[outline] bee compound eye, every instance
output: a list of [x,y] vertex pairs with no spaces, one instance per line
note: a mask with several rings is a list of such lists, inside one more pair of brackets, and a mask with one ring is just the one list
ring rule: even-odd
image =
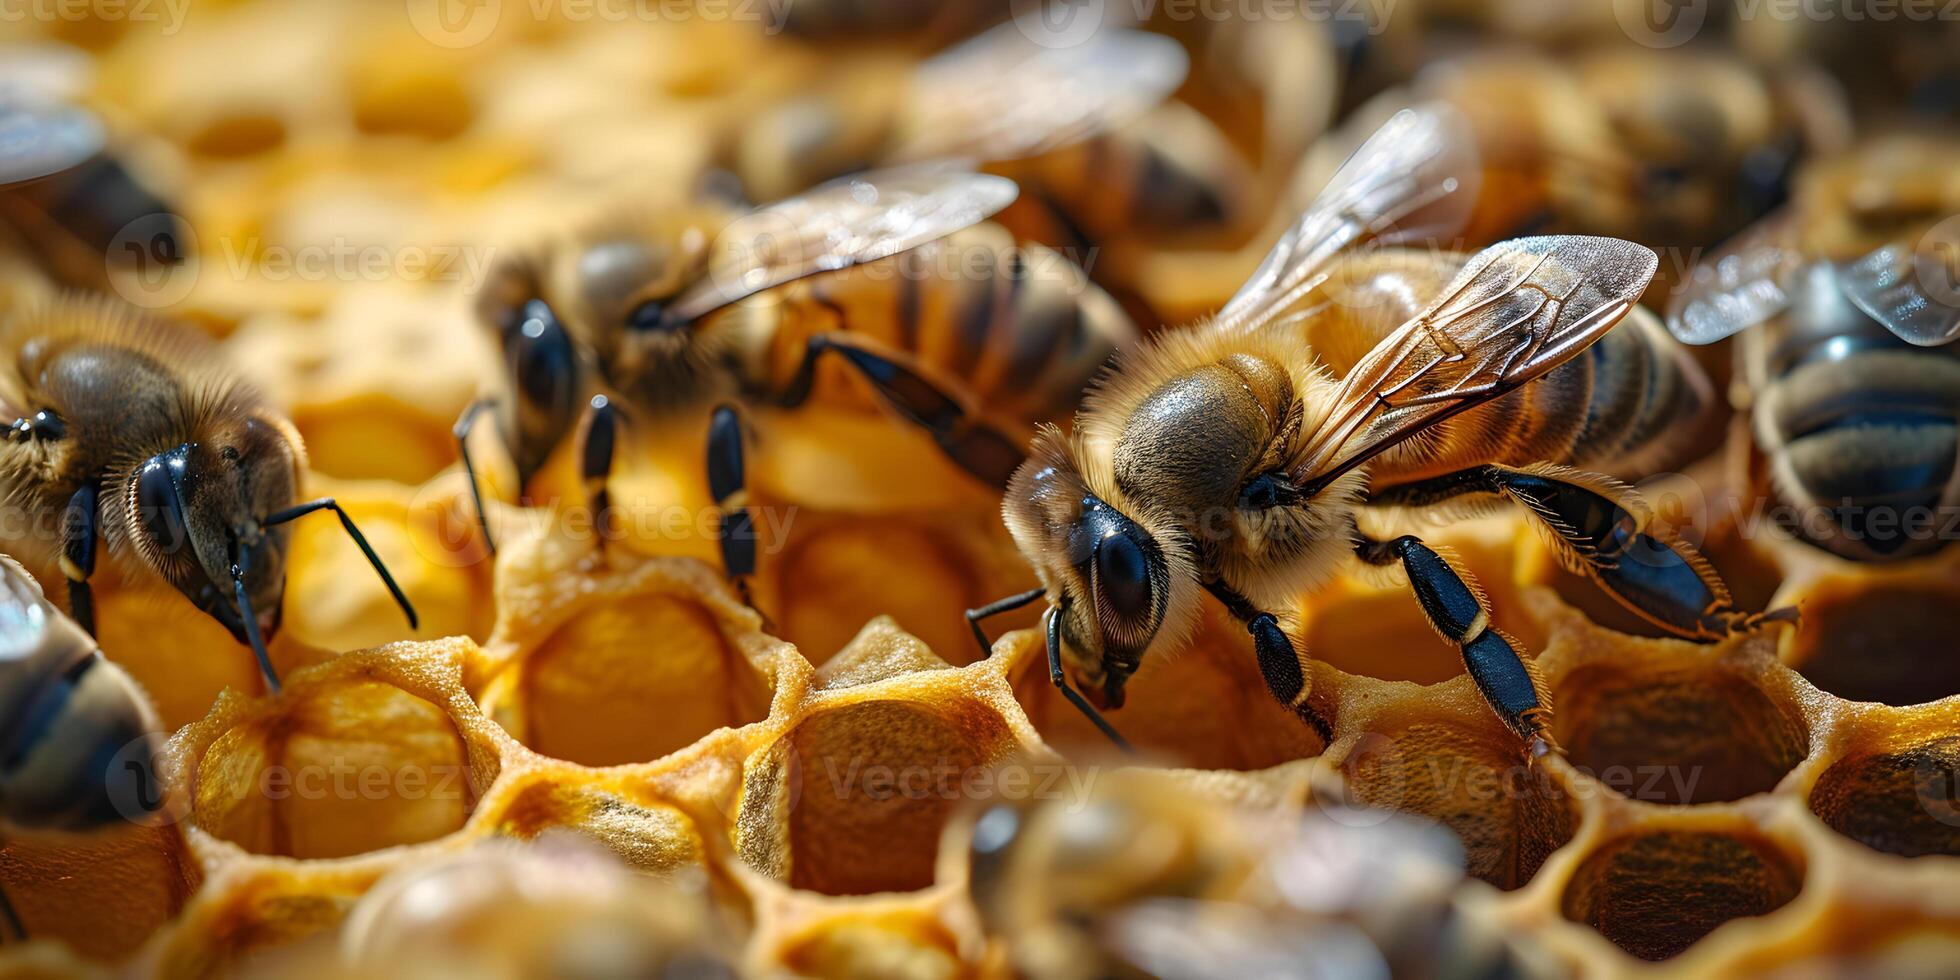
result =
[[666,307],[661,302],[650,300],[640,304],[628,313],[626,320],[626,326],[629,330],[637,332],[648,332],[670,330],[679,326],[678,322],[671,320],[667,315]]
[[139,469],[136,479],[137,517],[157,549],[167,556],[182,555],[189,547],[189,534],[185,518],[182,488],[186,472],[189,444],[150,457]]
[[570,339],[550,306],[542,300],[532,299],[523,304],[516,325],[506,334],[505,345],[518,390],[530,403],[543,406],[554,406],[567,403],[573,396],[575,359]]
[[1129,533],[1120,531],[1105,536],[1098,541],[1095,554],[1096,584],[1103,600],[1111,611],[1128,620],[1143,620],[1149,615],[1152,597],[1149,562],[1143,548]]

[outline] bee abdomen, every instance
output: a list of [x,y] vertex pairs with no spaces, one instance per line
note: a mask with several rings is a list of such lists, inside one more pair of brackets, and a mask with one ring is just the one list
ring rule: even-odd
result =
[[4,734],[0,734],[0,801],[9,820],[23,826],[80,830],[137,817],[161,804],[149,767],[154,751],[150,726],[140,709],[135,688],[124,673],[93,651],[34,679],[31,690],[18,698],[5,720]]
[[1586,365],[1592,372],[1591,390],[1584,421],[1564,462],[1629,478],[1683,465],[1682,450],[1690,448],[1713,399],[1712,388],[1701,368],[1679,348],[1650,314],[1638,309],[1621,326],[1609,332],[1586,351]]

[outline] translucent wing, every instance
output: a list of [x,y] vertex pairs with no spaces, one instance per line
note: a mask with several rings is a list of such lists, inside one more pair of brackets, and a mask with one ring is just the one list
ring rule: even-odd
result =
[[1944,227],[1960,228],[1960,222],[1949,222],[1937,227],[1915,247],[1901,242],[1881,248],[1840,270],[1839,285],[1857,307],[1907,342],[1921,346],[1940,346],[1960,337],[1960,241],[1937,233]]
[[1487,249],[1472,258],[1440,298],[1377,345],[1344,378],[1331,415],[1309,437],[1292,478],[1297,485],[1315,488],[1429,425],[1499,396],[1543,375],[1596,340],[1631,310],[1657,269],[1658,256],[1646,247],[1617,239],[1577,236],[1550,236],[1514,240]]
[[104,130],[92,114],[79,109],[47,106],[29,106],[0,99],[0,186],[31,180],[73,167],[101,150],[105,140]]
[[927,60],[916,72],[901,131],[904,135],[890,158],[899,163],[947,159],[1002,161],[1031,157],[1096,134],[1140,116],[1169,97],[1183,81],[1189,65],[1184,49],[1169,37],[1131,29],[1103,30],[1082,41],[1049,45],[1030,38],[1027,27],[1017,19]]
[[49,608],[38,585],[12,557],[0,556],[0,664],[30,657],[43,648],[53,626],[49,613]]
[[1479,174],[1474,139],[1461,113],[1443,103],[1428,103],[1396,113],[1345,162],[1298,221],[1283,234],[1254,274],[1221,310],[1214,324],[1228,330],[1256,325],[1312,288],[1328,261],[1342,251],[1364,242],[1393,245],[1449,238],[1465,224],[1475,200]]
[[1779,314],[1789,305],[1788,276],[1802,261],[1795,244],[1794,218],[1786,211],[1767,218],[1743,232],[1698,263],[1671,300],[1665,321],[1669,330],[1679,341],[1694,345],[1711,344]]
[[1013,181],[994,176],[927,167],[911,167],[872,172],[829,182],[806,193],[757,210],[731,222],[712,245],[706,274],[672,303],[667,315],[684,322],[782,283],[896,254],[982,221],[1012,201],[1018,192]]

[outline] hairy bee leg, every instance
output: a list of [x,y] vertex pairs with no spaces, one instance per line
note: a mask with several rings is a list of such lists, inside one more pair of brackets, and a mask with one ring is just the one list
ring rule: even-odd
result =
[[1061,618],[1058,609],[1050,609],[1047,615],[1046,634],[1046,653],[1051,683],[1086,717],[1123,752],[1134,754],[1134,748],[1102,715],[1094,706],[1068,684],[1061,658],[1060,626]]
[[604,394],[591,397],[585,421],[579,432],[578,458],[582,485],[586,493],[599,549],[603,550],[612,531],[612,511],[608,485],[614,457],[618,425],[618,410]]
[[95,633],[95,622],[91,588],[89,582],[95,568],[96,546],[98,535],[98,488],[93,483],[85,485],[71,496],[65,508],[63,520],[63,549],[59,564],[67,584],[70,616],[92,637]]
[[707,444],[707,472],[710,492],[719,511],[716,532],[725,573],[746,605],[754,606],[749,583],[757,568],[756,537],[752,513],[747,506],[744,433],[740,415],[732,405],[717,406],[711,416]]
[[493,408],[497,404],[495,399],[485,398],[473,401],[459,417],[453,428],[482,536],[489,554],[494,557],[496,553],[496,544],[488,526],[487,511],[478,474],[469,449],[468,439],[477,421],[486,410]]
[[1517,650],[1514,641],[1492,626],[1482,597],[1473,584],[1439,554],[1412,535],[1384,541],[1362,538],[1355,551],[1363,561],[1375,565],[1401,564],[1430,624],[1460,648],[1469,673],[1483,696],[1505,724],[1529,744],[1536,755],[1556,747],[1548,728],[1549,700],[1542,695],[1536,675]]
[[[405,615],[411,630],[419,628],[419,618],[417,612],[380,557],[374,550],[356,524],[337,503],[336,499],[328,497],[297,505],[274,513],[261,520],[261,527],[270,527],[285,523],[321,510],[330,510],[335,514],[344,530],[367,559]],[[248,629],[256,628],[248,615],[246,622]]]
[[983,659],[991,655],[992,647],[981,624],[987,618],[1024,607],[1045,596],[1047,590],[1038,587],[1023,593],[1012,595],[973,609],[966,610],[964,615],[975,638]]
[[1369,503],[1396,506],[1421,506],[1460,496],[1478,494],[1508,497],[1522,504],[1553,534],[1566,567],[1591,579],[1625,608],[1672,635],[1698,642],[1714,642],[1732,634],[1796,618],[1794,609],[1749,614],[1737,609],[1725,583],[1702,555],[1686,542],[1642,532],[1629,501],[1616,498],[1605,480],[1594,486],[1542,472],[1486,465],[1399,487],[1373,497]]
[[1276,616],[1258,609],[1247,599],[1220,583],[1210,583],[1208,588],[1234,616],[1244,622],[1254,644],[1258,666],[1272,696],[1306,722],[1324,741],[1333,742],[1333,725],[1308,703],[1311,686],[1303,658],[1278,624]]
[[992,427],[966,406],[971,402],[961,391],[944,389],[896,356],[872,350],[856,338],[834,333],[812,336],[793,379],[780,400],[784,407],[793,408],[808,400],[818,363],[825,351],[834,351],[873,387],[884,402],[904,419],[926,430],[949,458],[967,472],[991,486],[1004,488],[1026,455],[1022,446],[1014,439]]

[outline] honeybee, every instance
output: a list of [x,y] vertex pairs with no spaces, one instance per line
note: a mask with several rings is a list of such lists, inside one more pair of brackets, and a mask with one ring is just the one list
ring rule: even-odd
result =
[[1960,181],[1953,176],[1960,142],[1915,136],[1883,138],[1806,170],[1791,209],[1763,222],[1699,266],[1672,303],[1667,325],[1684,343],[1705,344],[1739,332],[1737,409],[1749,412],[1755,448],[1766,457],[1772,493],[1797,511],[1777,513],[1779,524],[1816,546],[1853,561],[1886,561],[1926,555],[1944,545],[1943,517],[1960,504],[1955,451],[1960,420],[1960,219]]
[[1063,416],[1113,349],[1135,335],[1126,315],[1071,264],[1039,246],[1019,247],[1003,229],[979,222],[1014,198],[1014,184],[997,176],[907,168],[848,178],[744,215],[717,201],[654,213],[617,231],[600,231],[538,256],[501,265],[479,296],[479,316],[497,335],[510,369],[508,397],[479,401],[456,426],[473,487],[477,485],[466,439],[481,412],[493,406],[523,485],[573,428],[594,515],[608,514],[607,480],[621,405],[653,415],[700,411],[708,413],[708,488],[723,511],[718,534],[726,572],[743,591],[756,566],[753,526],[745,504],[744,428],[735,403],[799,407],[817,391],[819,364],[833,359],[863,381],[898,415],[928,431],[951,460],[990,486],[1002,486],[1021,459],[1019,422]]
[[534,841],[493,840],[431,862],[409,866],[383,877],[353,908],[340,932],[339,961],[349,976],[459,974],[499,977],[644,977],[733,978],[741,975],[738,951],[713,913],[707,896],[680,880],[661,880],[633,873],[608,852],[568,834],[555,833]]
[[1447,830],[1400,815],[1355,811],[1347,821],[1313,811],[1304,815],[1254,812],[1217,804],[1142,778],[1116,775],[1101,782],[1089,799],[1007,802],[987,808],[948,836],[967,851],[970,895],[987,936],[1002,947],[1015,975],[1035,977],[1401,976],[1531,976],[1538,960],[1460,900],[1466,881],[1462,851]]
[[0,410],[13,420],[0,443],[0,498],[10,518],[4,533],[10,550],[41,569],[57,565],[67,582],[69,613],[90,634],[95,623],[89,580],[96,567],[98,541],[106,541],[109,559],[127,573],[157,575],[252,649],[269,688],[277,691],[278,680],[264,646],[280,625],[289,521],[317,511],[331,509],[373,566],[414,627],[414,609],[358,529],[332,498],[293,503],[304,457],[300,439],[290,423],[267,405],[258,393],[219,366],[220,356],[202,336],[173,323],[145,317],[103,298],[61,298],[12,312],[0,329]]
[[1644,242],[1698,246],[1716,242],[1783,203],[1797,160],[1846,143],[1851,125],[1842,94],[1829,79],[1796,66],[1772,75],[1722,52],[1606,49],[1565,61],[1521,51],[1485,52],[1437,63],[1415,78],[1410,98],[1448,100],[1471,119],[1485,168],[1483,193],[1467,234],[1473,242],[1539,232],[1601,234]]
[[1019,235],[1081,257],[1114,242],[1215,237],[1250,232],[1256,224],[1262,166],[1281,173],[1327,119],[1333,68],[1325,37],[1304,18],[1262,26],[1261,32],[1219,25],[1189,40],[1205,58],[1191,86],[1247,133],[1237,141],[1196,106],[1170,99],[1191,72],[1186,47],[1164,34],[1102,25],[1086,38],[1071,37],[1041,19],[1020,18],[920,62],[868,60],[834,74],[818,90],[783,103],[742,129],[732,166],[750,192],[766,200],[860,168],[949,160],[971,161],[1021,184],[1023,195],[1000,219]]
[[182,260],[182,224],[167,204],[136,180],[125,164],[109,151],[103,126],[91,113],[76,107],[31,103],[0,89],[0,241],[31,258],[56,280],[77,288],[104,289],[117,269],[140,273]]
[[[143,691],[120,667],[105,659],[91,637],[44,598],[40,586],[13,559],[0,555],[0,731],[5,731],[4,764],[0,764],[0,813],[14,827],[81,832],[155,812],[164,803],[155,776],[159,723]],[[0,914],[15,937],[25,938],[25,930],[4,894],[0,892]]]
[[[1360,523],[1388,507],[1444,515],[1448,503],[1511,500],[1524,504],[1564,561],[1642,617],[1680,637],[1710,642],[1763,619],[1740,611],[1707,561],[1657,526],[1632,490],[1608,477],[1573,467],[1638,450],[1678,408],[1650,397],[1692,387],[1683,380],[1652,388],[1654,377],[1695,370],[1686,358],[1655,350],[1629,363],[1656,330],[1579,357],[1631,312],[1658,265],[1650,249],[1617,239],[1559,236],[1508,241],[1473,256],[1365,254],[1355,262],[1394,263],[1358,276],[1334,276],[1336,257],[1357,245],[1417,242],[1461,223],[1477,176],[1467,123],[1444,105],[1399,112],[1350,158],[1239,293],[1212,319],[1125,350],[1087,398],[1070,435],[1043,427],[1009,485],[1003,518],[1043,586],[968,614],[983,647],[979,618],[1045,598],[1050,681],[1112,738],[1119,736],[1066,678],[1071,666],[1110,709],[1122,705],[1124,685],[1148,654],[1176,649],[1193,626],[1205,591],[1248,627],[1270,692],[1327,735],[1330,726],[1313,705],[1303,659],[1278,617],[1350,559],[1404,569],[1433,627],[1461,647],[1471,675],[1500,718],[1536,752],[1551,751],[1546,697],[1516,642],[1491,627],[1480,593],[1447,560],[1411,534],[1376,539]],[[1338,376],[1328,350],[1358,352]]]

